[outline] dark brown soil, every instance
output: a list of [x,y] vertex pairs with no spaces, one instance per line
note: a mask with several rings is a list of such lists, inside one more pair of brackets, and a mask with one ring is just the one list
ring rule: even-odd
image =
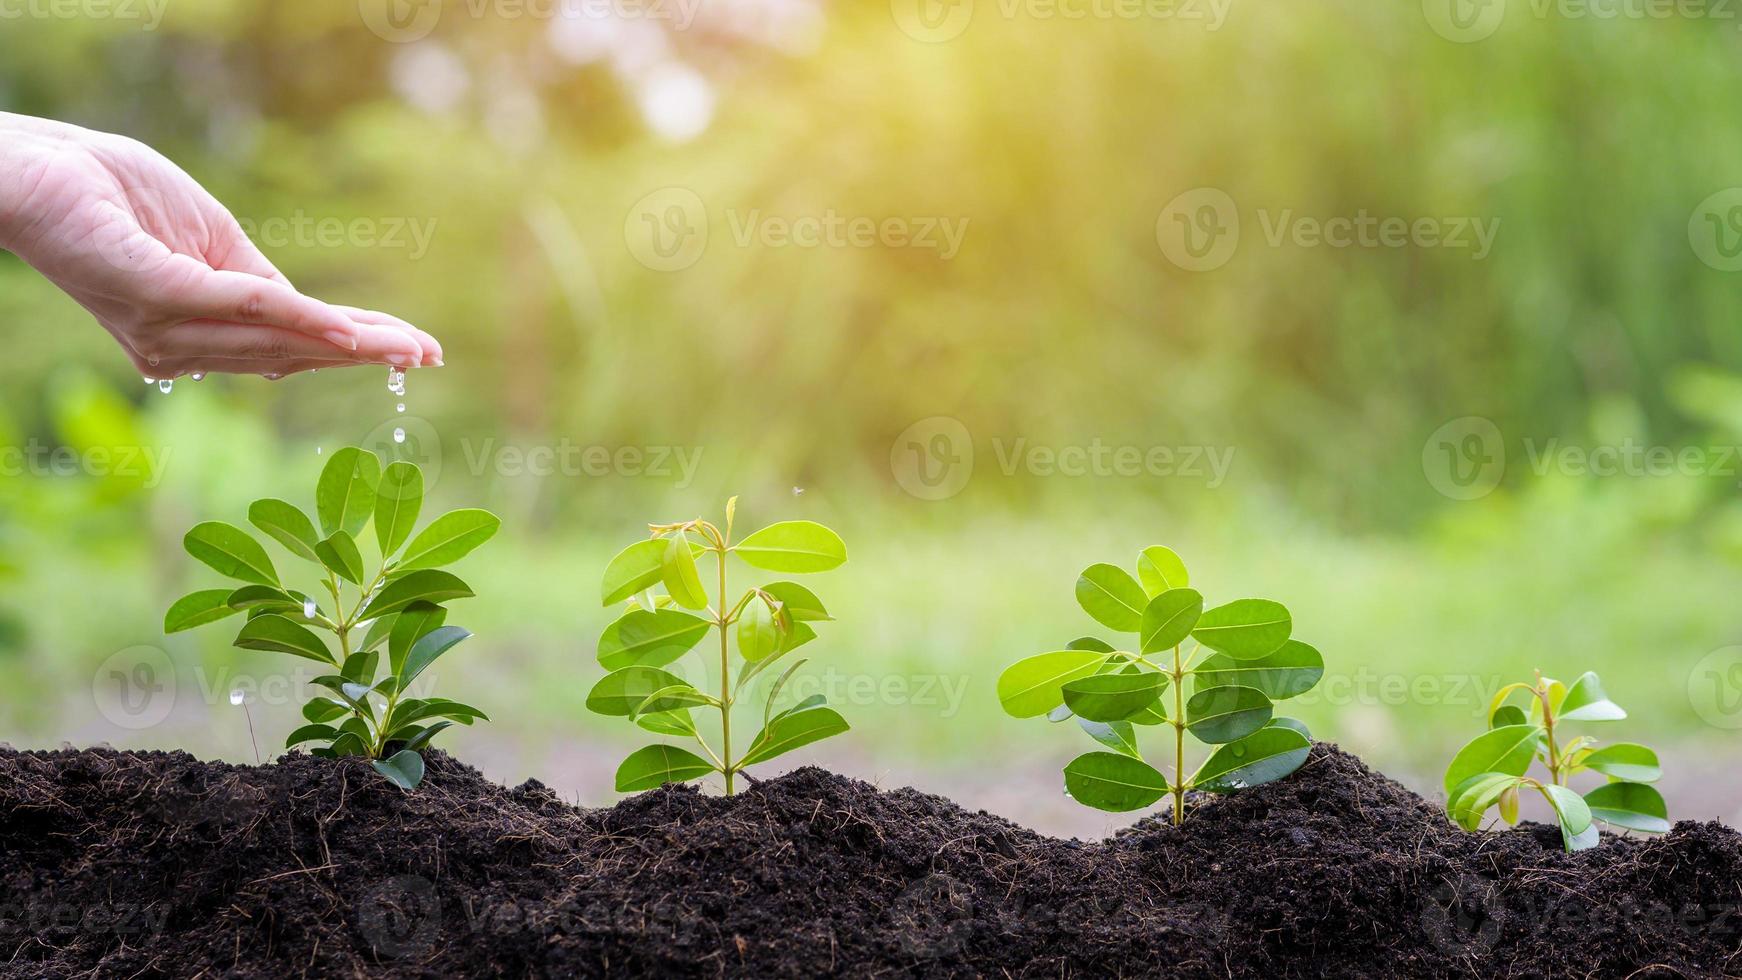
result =
[[1151,820],[1104,843],[1054,840],[911,789],[889,792],[811,768],[760,784],[732,800],[671,787],[593,811],[568,806],[535,781],[508,790],[436,752],[423,790],[403,794],[359,764],[294,756],[262,769],[201,762],[183,753],[0,751],[0,975],[11,977],[923,976],[1066,977],[1482,976],[1719,977],[1742,969],[1742,837],[1720,825],[1684,822],[1660,840],[1620,840],[1568,857],[1547,827],[1476,836],[1450,827],[1435,807],[1331,746],[1318,746],[1305,769],[1286,781],[1196,805],[1182,830]]

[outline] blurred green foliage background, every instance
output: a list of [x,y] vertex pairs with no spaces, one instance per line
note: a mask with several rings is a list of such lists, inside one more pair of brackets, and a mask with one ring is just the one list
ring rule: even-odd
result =
[[[855,733],[795,756],[890,785],[914,783],[1049,829],[1096,833],[1108,822],[1061,799],[1057,767],[1089,744],[1081,734],[1003,717],[991,688],[1002,665],[1087,631],[1071,587],[1081,567],[1166,542],[1184,555],[1212,600],[1256,593],[1283,600],[1331,666],[1325,692],[1299,710],[1317,732],[1425,791],[1503,681],[1597,669],[1634,716],[1613,733],[1663,746],[1678,814],[1737,818],[1742,789],[1720,778],[1742,732],[1742,618],[1733,599],[1742,552],[1742,280],[1725,257],[1742,224],[1720,192],[1742,184],[1737,22],[1722,16],[1600,16],[1521,2],[1463,35],[1438,2],[1064,4],[1011,0],[820,5],[804,0],[264,4],[209,0],[56,7],[16,0],[0,20],[0,107],[128,134],[158,147],[222,198],[305,292],[404,315],[443,340],[448,367],[414,373],[401,417],[375,369],[146,387],[84,313],[11,256],[0,255],[0,441],[14,450],[1,468],[0,737],[22,746],[100,741],[251,759],[247,730],[226,693],[291,667],[225,647],[223,629],[162,637],[162,609],[211,576],[179,551],[180,533],[201,518],[242,523],[248,499],[280,494],[307,506],[323,449],[357,443],[428,466],[441,504],[498,510],[504,536],[461,568],[480,593],[454,615],[480,634],[443,677],[498,720],[446,743],[507,782],[535,775],[584,801],[604,801],[629,733],[583,711],[599,629],[598,572],[647,522],[714,514],[736,492],[743,524],[810,516],[842,531],[853,560],[814,583],[836,614],[807,671],[837,689]],[[1495,229],[1488,254],[1440,242],[1340,248],[1272,230],[1359,216]],[[1232,256],[1202,272],[1169,258],[1177,203],[1201,187],[1227,194],[1242,232]],[[145,646],[173,663],[173,709],[160,723],[129,729],[102,709],[107,673]],[[1210,451],[1230,465],[1067,475],[1016,449],[1097,446]],[[769,221],[894,219],[909,235],[791,245]],[[252,720],[268,753],[295,719],[295,698],[261,699]],[[655,234],[703,245],[669,263]],[[582,448],[639,451],[596,469]]]

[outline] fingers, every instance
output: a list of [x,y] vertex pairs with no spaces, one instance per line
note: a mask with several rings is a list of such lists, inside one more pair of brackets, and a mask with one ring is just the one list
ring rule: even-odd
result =
[[336,304],[334,308],[346,313],[354,321],[361,324],[390,327],[403,331],[416,339],[423,349],[423,366],[443,366],[443,349],[435,338],[426,332],[397,317],[385,313]]
[[165,378],[177,378],[192,374],[218,374],[255,375],[275,380],[294,374],[327,368],[357,367],[365,362],[304,358],[262,359],[207,357],[188,357],[162,361],[155,368],[143,369],[150,377]]
[[422,362],[423,351],[416,339],[393,327],[356,324],[355,349],[341,348],[326,341],[279,327],[205,320],[195,320],[169,326],[159,333],[157,348],[162,359],[189,358],[222,358],[267,361],[299,359],[322,360],[345,363],[375,363],[414,368]]
[[246,273],[227,271],[207,271],[180,287],[168,298],[177,308],[197,318],[235,323],[277,327],[320,339],[341,348],[357,349],[359,328],[346,314],[327,304],[301,294],[281,282]]

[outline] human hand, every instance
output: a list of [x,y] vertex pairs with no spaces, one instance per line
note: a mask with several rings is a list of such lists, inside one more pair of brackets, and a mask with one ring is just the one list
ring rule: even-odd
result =
[[150,148],[134,140],[49,121],[0,112],[0,247],[15,252],[89,311],[121,345],[142,375],[161,379],[206,372],[252,373],[273,377],[323,367],[373,363],[409,367],[441,365],[441,347],[429,334],[387,314],[325,303],[299,293],[249,240],[234,217],[184,171]]

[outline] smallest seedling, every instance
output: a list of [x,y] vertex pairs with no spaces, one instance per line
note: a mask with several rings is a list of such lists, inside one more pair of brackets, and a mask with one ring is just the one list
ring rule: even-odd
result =
[[[1563,742],[1564,723],[1625,720],[1627,713],[1607,696],[1596,673],[1586,672],[1569,686],[1537,672],[1534,683],[1515,682],[1499,690],[1489,705],[1489,730],[1461,748],[1445,774],[1448,815],[1463,828],[1477,831],[1487,810],[1497,809],[1509,825],[1517,822],[1521,793],[1539,792],[1554,810],[1567,852],[1594,847],[1600,838],[1597,824],[1657,834],[1670,830],[1665,800],[1650,784],[1662,776],[1657,753],[1642,744],[1620,742],[1604,745],[1584,734]],[[1606,776],[1608,782],[1582,794],[1568,787],[1570,778],[1588,771]],[[1519,692],[1528,692],[1527,708],[1506,702]],[[1535,762],[1548,771],[1546,780],[1527,775]]]

